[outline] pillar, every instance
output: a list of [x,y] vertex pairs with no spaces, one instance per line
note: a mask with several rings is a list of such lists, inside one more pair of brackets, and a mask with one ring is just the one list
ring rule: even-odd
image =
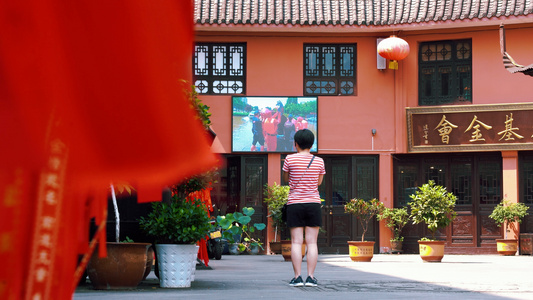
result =
[[[518,151],[502,151],[502,182],[504,199],[505,199],[512,203],[518,203],[519,188],[518,179]],[[508,234],[507,238],[512,239],[518,239],[518,236],[515,236],[515,233],[511,231]],[[515,224],[517,227],[519,233],[519,224]],[[505,227],[504,230],[508,230]]]
[[[278,153],[268,153],[268,184],[271,185],[275,183],[281,184],[281,155]],[[270,218],[268,218],[267,223],[267,234],[265,244],[266,253],[269,254],[271,253],[270,246],[270,241],[274,240],[275,233],[275,229],[272,222]]]
[[[394,208],[393,195],[393,164],[392,155],[389,153],[382,153],[379,157],[379,200],[384,203],[385,206],[389,208]],[[390,247],[390,239],[392,238],[392,234],[389,228],[385,226],[385,221],[379,221],[379,243],[380,247]]]

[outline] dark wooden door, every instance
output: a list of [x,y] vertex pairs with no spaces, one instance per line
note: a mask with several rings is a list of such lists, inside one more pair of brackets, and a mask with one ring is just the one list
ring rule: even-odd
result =
[[[263,200],[263,188],[267,181],[267,156],[227,156],[227,168],[221,171],[220,181],[227,182],[227,207],[226,212],[242,211],[242,207],[251,207],[256,211],[252,217],[252,223],[267,223],[267,210]],[[262,242],[266,242],[266,230],[255,233]]]
[[227,207],[226,212],[222,211],[223,214],[240,210],[241,198],[241,157],[237,156],[235,157],[228,157],[226,170],[221,171],[226,174],[225,180],[227,183]]
[[501,161],[498,157],[490,156],[459,156],[453,158],[450,162],[450,178],[449,183],[450,189],[457,197],[456,207],[457,217],[450,228],[448,228],[447,243],[450,247],[459,248],[477,247],[481,248],[494,246],[494,240],[500,236],[500,230],[490,218],[488,218],[493,209],[501,200]]
[[[356,218],[344,212],[344,204],[351,199],[357,197],[367,200],[377,197],[378,186],[377,175],[377,158],[373,156],[320,156],[324,159],[326,167],[326,173],[323,184],[319,188],[321,198],[325,200],[323,208],[323,225],[318,241],[320,253],[348,253],[348,248],[347,241],[360,239],[362,234],[359,224]],[[377,234],[374,229],[378,226],[371,226],[365,237],[366,240],[375,240]]]
[[[240,208],[245,207],[251,207],[255,209],[255,213],[252,217],[252,221],[266,224],[267,218],[267,210],[263,200],[263,191],[264,187],[267,182],[267,156],[242,156],[242,172],[244,176],[241,177],[241,191]],[[266,236],[266,230],[261,233],[264,235],[260,240],[264,241]]]
[[[457,196],[457,200],[455,209],[457,216],[452,225],[438,231],[436,237],[447,241],[446,245],[449,253],[491,253],[495,249],[494,240],[500,236],[500,230],[492,220],[488,218],[494,206],[501,201],[501,178],[502,174],[501,157],[496,154],[479,154],[445,155],[432,154],[434,155],[415,155],[397,156],[395,166],[395,207],[406,206],[410,199],[409,195],[415,193],[418,187],[430,180],[434,180],[438,185],[442,185]],[[408,253],[417,253],[418,249],[417,239],[430,235],[424,223],[418,226],[408,225],[404,230],[404,250]]]
[[519,196],[520,202],[524,203],[529,207],[528,211],[529,215],[524,218],[522,224],[520,224],[520,233],[533,233],[533,151],[525,151],[520,153],[519,168]]

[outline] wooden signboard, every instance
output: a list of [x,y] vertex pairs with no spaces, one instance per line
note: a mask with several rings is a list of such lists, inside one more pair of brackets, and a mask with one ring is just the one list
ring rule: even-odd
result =
[[493,151],[516,150],[533,150],[533,103],[515,104],[467,105],[407,108],[408,152],[444,152],[467,151]]

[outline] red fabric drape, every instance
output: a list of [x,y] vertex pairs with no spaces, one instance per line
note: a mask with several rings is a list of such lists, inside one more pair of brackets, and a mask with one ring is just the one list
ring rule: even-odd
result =
[[[74,272],[79,252],[87,250],[88,218],[95,217],[97,225],[106,219],[107,190],[110,182],[139,183],[138,194],[148,201],[159,200],[148,191],[161,191],[162,187],[211,168],[217,162],[210,151],[205,131],[191,109],[181,80],[191,80],[193,36],[192,1],[146,1],[142,0],[96,1],[29,0],[3,2],[0,6],[0,140],[0,258],[11,266],[0,269],[0,299],[71,299],[74,285]],[[104,229],[98,239],[105,242]]]
[[[212,187],[209,187],[202,190],[191,193],[187,196],[187,200],[196,199],[200,199],[205,206],[206,206],[208,215],[210,216],[210,211],[213,211],[213,208],[211,198],[211,193]],[[196,243],[199,247],[198,255],[198,259],[202,260],[206,266],[208,266],[209,260],[209,256],[207,250],[207,240],[210,238],[207,236],[203,239]]]

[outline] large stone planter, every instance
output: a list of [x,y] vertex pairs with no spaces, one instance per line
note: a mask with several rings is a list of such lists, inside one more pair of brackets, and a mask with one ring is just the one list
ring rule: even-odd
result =
[[98,258],[98,251],[94,252],[87,266],[87,272],[92,285],[96,289],[127,289],[136,288],[143,278],[146,270],[147,262],[147,252],[151,244],[147,243],[113,243],[107,242],[107,257],[103,258]]
[[160,286],[164,288],[183,288],[190,287],[194,277],[198,248],[199,247],[193,244],[189,245],[167,244],[156,244],[157,261],[159,273]]

